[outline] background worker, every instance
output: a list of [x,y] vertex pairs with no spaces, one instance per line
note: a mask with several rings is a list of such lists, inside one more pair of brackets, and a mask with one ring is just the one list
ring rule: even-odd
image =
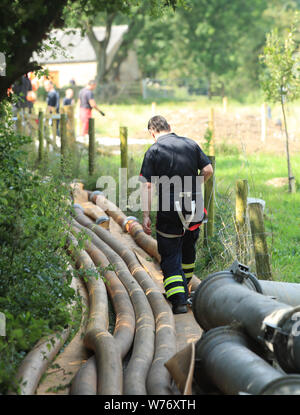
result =
[[[164,285],[167,299],[171,301],[173,313],[177,314],[187,312],[188,284],[193,274],[196,255],[196,242],[199,236],[199,228],[204,218],[203,197],[197,199],[197,181],[202,175],[205,182],[214,172],[210,161],[196,142],[188,138],[179,136],[172,132],[170,126],[162,116],[155,116],[148,121],[148,131],[155,141],[145,154],[140,174],[143,183],[142,188],[143,218],[143,229],[147,234],[151,234],[151,224],[150,215],[153,186],[155,182],[158,193],[158,208],[156,220],[156,227],[158,251],[161,256],[161,266],[164,277]],[[177,177],[181,179],[181,184],[185,184],[185,178],[191,178],[191,185],[187,190],[185,185],[179,189],[174,186],[167,193],[163,188],[163,178],[172,179]],[[187,207],[179,204],[179,197],[187,196]],[[163,205],[167,198],[169,202],[169,209],[165,210]],[[197,208],[197,215],[194,214]]]
[[33,106],[33,102],[32,102],[27,99],[29,91],[32,91],[32,85],[27,73],[20,78],[12,85],[12,89],[14,93],[18,96],[18,100],[15,105],[14,110],[29,108],[30,113]]
[[81,133],[82,136],[88,134],[89,119],[92,117],[92,109],[96,110],[104,116],[105,114],[97,107],[93,92],[96,87],[96,81],[91,80],[85,88],[81,89],[79,94],[80,106]]
[[47,112],[52,113],[59,113],[60,99],[59,93],[57,92],[53,83],[51,80],[46,80],[44,83],[44,87],[47,92],[48,92],[47,99]]
[[[60,101],[60,97],[58,92],[57,92],[53,83],[51,80],[46,80],[44,83],[44,87],[46,91],[47,93],[48,91],[47,100],[47,107],[46,112],[52,114],[57,114],[59,113]],[[57,136],[60,136],[59,127],[59,120],[57,120],[57,124],[56,133]],[[53,125],[53,121],[51,118],[49,124],[49,125]]]
[[73,100],[74,93],[72,89],[70,88],[68,88],[65,92],[65,96],[63,102],[63,106],[73,105],[74,103],[74,98]]

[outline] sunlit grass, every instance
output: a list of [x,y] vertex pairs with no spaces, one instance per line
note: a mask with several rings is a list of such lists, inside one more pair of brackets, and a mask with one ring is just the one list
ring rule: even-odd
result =
[[[233,208],[235,195],[234,191],[235,181],[238,179],[247,179],[249,184],[249,196],[263,199],[266,203],[265,214],[265,229],[268,235],[268,244],[274,278],[300,282],[300,189],[294,194],[288,193],[288,186],[287,184],[282,187],[275,187],[267,183],[268,180],[281,177],[287,177],[287,169],[285,156],[281,157],[259,154],[258,155],[240,156],[220,156],[217,158],[216,175],[216,180],[218,191],[222,194],[229,186],[232,190],[232,204]],[[295,155],[291,160],[294,174],[296,178],[300,178],[300,155]]]

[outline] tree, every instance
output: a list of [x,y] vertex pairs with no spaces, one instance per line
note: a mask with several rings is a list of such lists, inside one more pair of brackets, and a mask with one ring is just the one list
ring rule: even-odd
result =
[[0,51],[5,54],[6,62],[6,76],[0,77],[0,100],[7,96],[7,89],[11,86],[14,81],[27,72],[40,69],[36,62],[31,62],[30,60],[32,53],[40,48],[42,40],[45,38],[49,30],[54,27],[60,27],[63,23],[61,17],[63,9],[68,0],[54,0],[50,1],[40,0],[33,0],[15,1],[2,0],[1,6],[0,23]]
[[86,20],[82,20],[84,28],[95,53],[97,62],[97,72],[96,79],[98,84],[102,84],[110,79],[117,79],[119,75],[120,64],[126,59],[131,46],[144,24],[145,14],[148,7],[147,2],[143,2],[141,6],[134,8],[134,12],[131,11],[130,16],[130,20],[127,32],[123,35],[122,45],[113,57],[109,66],[107,66],[107,49],[111,34],[112,25],[116,20],[118,16],[117,12],[106,13],[104,18],[105,22],[105,35],[102,40],[98,40],[94,32],[93,27],[95,20],[93,17]]
[[292,102],[300,96],[300,58],[297,44],[295,41],[296,29],[294,23],[285,38],[279,37],[278,32],[276,29],[267,34],[266,45],[264,49],[264,54],[260,57],[266,69],[264,78],[262,81],[262,86],[267,100],[275,103],[279,102],[281,106],[284,122],[284,127],[286,139],[286,149],[288,172],[289,188],[289,192],[294,193],[296,190],[295,178],[292,173],[289,150],[289,138],[286,114],[286,106],[287,102]]
[[[121,8],[113,4],[104,12],[95,1],[90,1],[84,11],[73,5],[73,9],[68,18],[67,23],[69,27],[78,27],[82,29],[82,33],[86,33],[93,48],[96,56],[97,64],[97,70],[96,79],[98,84],[102,84],[110,80],[118,80],[120,67],[123,61],[127,58],[129,50],[144,26],[146,15],[153,17],[161,16],[166,8],[176,9],[176,7],[184,5],[184,0],[175,0],[162,2],[158,0],[144,0],[139,2],[132,2],[125,8]],[[112,59],[109,66],[107,64],[107,49],[111,34],[112,25],[119,22],[128,24],[128,29],[123,37],[121,46],[115,54]],[[92,27],[99,23],[105,26],[105,35],[103,39],[98,40]]]
[[[79,0],[75,1],[69,0],[11,0],[1,0],[0,28],[0,52],[4,52],[6,59],[6,76],[0,77],[0,101],[7,96],[7,90],[14,82],[17,79],[26,72],[38,70],[40,67],[37,63],[31,60],[33,52],[38,52],[43,50],[43,40],[47,39],[52,28],[63,27],[68,14],[94,14],[99,11],[106,12],[110,14],[116,12],[129,13],[132,6],[142,4],[142,0]],[[162,2],[159,0],[151,0],[151,10],[158,10],[162,7],[170,7],[175,8],[177,4],[184,0],[166,0]]]
[[[145,75],[152,77],[185,78],[204,78],[208,84],[220,79],[227,87],[229,80],[232,86],[242,81],[246,92],[252,89],[254,84],[258,88],[259,63],[258,56],[264,45],[266,32],[270,31],[274,25],[275,17],[273,12],[274,4],[278,4],[276,10],[282,12],[284,0],[273,0],[270,6],[266,0],[255,0],[251,2],[243,0],[234,0],[230,2],[223,0],[189,0],[189,8],[180,8],[174,14],[166,13],[163,18],[155,20],[147,17],[145,26],[138,37],[138,52],[140,68]],[[290,21],[285,13],[285,22]]]

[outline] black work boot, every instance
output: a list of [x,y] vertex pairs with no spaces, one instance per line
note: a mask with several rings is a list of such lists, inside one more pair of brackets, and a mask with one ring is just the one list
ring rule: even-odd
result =
[[187,313],[187,308],[186,304],[174,304],[172,307],[173,314],[178,314]]

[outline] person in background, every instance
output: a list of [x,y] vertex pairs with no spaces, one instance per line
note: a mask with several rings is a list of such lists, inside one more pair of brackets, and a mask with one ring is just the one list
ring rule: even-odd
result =
[[30,113],[33,106],[33,102],[28,100],[27,99],[27,98],[29,91],[32,91],[32,85],[30,80],[27,75],[24,75],[15,82],[12,87],[13,92],[17,95],[19,99],[15,106],[15,110],[27,108],[29,108]]
[[65,92],[65,97],[63,101],[63,106],[69,105],[73,105],[74,103],[74,98],[73,100],[74,93],[72,89],[70,88],[68,88]]
[[59,94],[55,89],[53,82],[49,80],[46,80],[44,83],[44,87],[46,91],[47,93],[48,91],[47,100],[47,111],[51,113],[59,113]]
[[80,94],[79,92],[80,108],[81,131],[82,136],[88,134],[89,120],[92,116],[92,109],[94,109],[101,113],[104,117],[105,114],[97,107],[93,92],[96,87],[96,81],[91,80],[85,88],[81,89]]
[[[47,93],[48,91],[47,100],[47,107],[46,112],[52,114],[59,113],[60,99],[59,94],[55,89],[53,82],[50,80],[46,80],[44,83],[44,87],[46,91]],[[59,136],[59,120],[57,123],[57,136]],[[50,125],[52,125],[52,120],[49,121],[51,121]]]

